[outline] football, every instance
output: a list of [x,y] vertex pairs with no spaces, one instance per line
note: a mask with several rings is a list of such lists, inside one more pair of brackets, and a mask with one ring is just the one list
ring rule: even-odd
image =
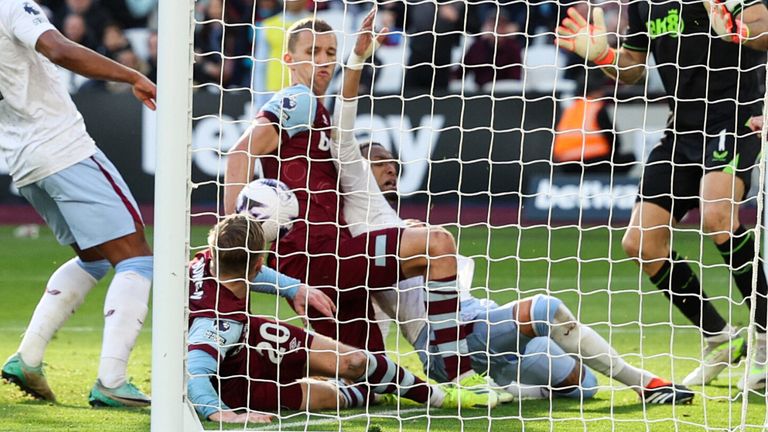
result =
[[275,179],[258,179],[246,185],[238,195],[236,209],[237,213],[245,213],[262,222],[265,238],[268,243],[275,241],[278,237],[283,235],[291,229],[294,220],[298,217],[299,207],[297,198],[287,185]]

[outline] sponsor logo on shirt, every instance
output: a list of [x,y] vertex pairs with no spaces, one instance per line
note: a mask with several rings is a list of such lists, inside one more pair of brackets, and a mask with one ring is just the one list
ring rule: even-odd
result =
[[722,162],[726,161],[727,158],[729,153],[728,150],[723,151],[719,151],[715,150],[712,154],[713,156],[713,160],[716,161]]
[[680,18],[678,9],[670,9],[666,17],[648,20],[646,24],[649,36],[652,39],[662,36],[667,36],[675,38],[682,34],[684,29],[684,21]]
[[25,11],[25,12],[31,15],[39,15],[41,12],[34,6],[30,3],[26,2],[22,4]]
[[204,280],[205,261],[201,259],[192,264],[192,273],[191,278],[195,288],[195,291],[190,295],[190,299],[195,300],[199,300],[203,297],[204,291]]
[[213,330],[206,330],[205,335],[206,339],[210,340],[218,344],[219,345],[224,345],[226,344],[226,340],[219,334],[217,334],[217,332]]

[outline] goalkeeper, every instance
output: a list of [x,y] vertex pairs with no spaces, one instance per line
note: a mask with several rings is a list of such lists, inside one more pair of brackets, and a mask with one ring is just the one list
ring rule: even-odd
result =
[[691,209],[700,208],[702,229],[714,241],[743,297],[749,299],[753,292],[752,279],[757,279],[755,313],[757,353],[748,373],[739,383],[739,388],[764,389],[766,381],[766,320],[768,287],[764,273],[756,263],[754,231],[746,229],[739,221],[739,206],[749,189],[752,169],[758,162],[761,147],[759,136],[748,128],[749,118],[762,112],[760,77],[766,58],[763,52],[768,48],[768,9],[758,0],[722,2],[631,2],[628,9],[629,25],[623,45],[617,50],[608,47],[602,9],[592,8],[593,25],[572,7],[558,29],[558,46],[574,52],[600,67],[607,74],[624,83],[636,83],[645,77],[648,54],[653,54],[670,106],[669,124],[661,142],[654,147],[644,168],[639,193],[623,243],[626,253],[637,260],[651,280],[692,323],[699,327],[705,339],[702,364],[682,381],[684,385],[707,384],[730,364],[735,364],[746,353],[745,342],[714,308],[687,261],[671,248],[671,230]]
[[[248,290],[275,293],[288,298],[301,315],[310,306],[329,318],[335,311],[332,300],[317,289],[306,286],[263,265],[264,236],[261,226],[256,220],[244,215],[231,215],[215,225],[208,235],[209,248],[197,254],[189,266],[189,301],[190,315],[188,368],[189,372],[188,395],[200,415],[209,420],[230,423],[269,422],[272,415],[250,412],[240,413],[233,411],[245,408],[255,411],[338,409],[367,406],[373,394],[394,394],[438,408],[457,408],[460,400],[456,387],[429,385],[381,354],[374,354],[348,346],[293,326],[251,315],[249,305]],[[308,375],[334,377],[336,381],[304,380]],[[470,398],[461,397],[462,408],[472,407]]]
[[[491,301],[479,300],[468,294],[475,266],[471,259],[459,256],[458,261],[462,319],[470,328],[467,340],[474,370],[479,373],[489,372],[494,383],[505,387],[508,394],[520,398],[547,398],[554,395],[576,398],[590,398],[597,390],[596,377],[582,363],[633,388],[648,403],[687,403],[695,396],[685,387],[677,386],[650,373],[627,364],[600,335],[590,328],[579,323],[561,300],[541,295],[500,306]],[[379,229],[383,226],[400,226],[404,224],[387,202],[396,207],[397,170],[390,153],[378,144],[365,145],[371,166],[363,159],[353,133],[357,104],[355,100],[360,71],[346,70],[342,96],[344,100],[339,111],[338,144],[331,147],[339,166],[340,185],[344,193],[344,215],[354,235],[370,229]],[[439,381],[448,380],[442,360],[429,345],[430,332],[426,324],[427,311],[424,301],[423,278],[417,277],[399,282],[397,289],[377,290],[373,298],[384,313],[398,320],[407,339],[417,349],[429,377]]]

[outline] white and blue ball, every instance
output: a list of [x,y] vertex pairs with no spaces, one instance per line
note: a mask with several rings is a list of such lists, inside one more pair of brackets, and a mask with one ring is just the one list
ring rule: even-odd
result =
[[240,192],[237,199],[236,212],[247,214],[262,222],[266,243],[274,242],[279,235],[283,235],[291,229],[294,220],[298,217],[299,205],[297,198],[287,185],[275,179],[258,179],[246,185]]

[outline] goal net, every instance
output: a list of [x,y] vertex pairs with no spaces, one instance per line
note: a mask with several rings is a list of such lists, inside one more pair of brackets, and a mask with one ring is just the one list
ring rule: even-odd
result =
[[[758,321],[765,318],[762,271],[764,176],[761,121],[766,58],[748,45],[762,36],[752,33],[745,47],[717,36],[703,3],[653,5],[642,1],[562,2],[433,1],[379,2],[374,29],[390,29],[363,68],[352,129],[369,172],[385,191],[384,200],[370,199],[366,216],[377,215],[383,202],[401,218],[445,229],[456,242],[460,312],[438,321],[408,302],[429,300],[428,284],[402,285],[406,278],[397,268],[392,289],[372,288],[376,266],[396,257],[398,249],[378,249],[373,236],[355,256],[368,257],[369,273],[357,287],[333,290],[345,277],[342,264],[328,266],[325,291],[339,308],[334,328],[342,340],[369,340],[382,332],[387,358],[420,377],[443,361],[431,329],[461,317],[467,345],[453,341],[460,358],[468,348],[474,371],[493,378],[496,391],[513,395],[512,401],[489,408],[444,409],[390,397],[373,396],[352,409],[342,358],[322,382],[336,389],[339,407],[321,410],[290,408],[287,378],[298,374],[280,364],[290,353],[311,352],[298,375],[318,378],[319,365],[311,365],[312,351],[279,327],[249,327],[251,332],[263,331],[267,345],[252,346],[247,332],[209,356],[214,369],[201,375],[190,374],[189,309],[189,257],[212,248],[207,231],[232,210],[225,191],[230,186],[225,179],[230,151],[257,117],[271,121],[282,146],[300,136],[311,145],[325,134],[322,108],[294,112],[311,91],[306,87],[274,102],[273,94],[298,83],[314,87],[316,79],[290,73],[286,60],[330,55],[310,50],[288,56],[287,27],[306,17],[324,20],[335,37],[334,67],[323,103],[336,126],[347,61],[372,2],[208,0],[161,3],[158,141],[156,250],[158,259],[154,301],[153,430],[183,427],[187,429],[310,430],[656,430],[763,430],[766,424],[765,384],[738,385],[766,352]],[[340,233],[336,244],[318,251],[312,243],[283,245],[289,230],[264,262],[284,271],[303,254],[307,275],[322,272],[329,253],[340,263],[351,256],[341,246],[350,229],[341,206],[353,196],[341,178],[318,189],[314,182],[333,161],[322,138],[318,147],[288,156],[252,140],[249,149],[268,148],[266,157],[254,151],[244,168],[255,178],[272,176],[291,184],[289,165],[300,159],[307,184],[293,189],[301,204],[292,228],[324,224],[307,212],[332,190],[339,207],[328,210]],[[613,66],[602,67],[556,45],[557,28],[573,9],[591,23],[598,5],[604,13],[605,29],[594,23],[592,41],[604,37],[610,49],[621,49]],[[248,292],[249,321],[265,318],[303,328],[304,322],[288,301],[278,295]],[[232,311],[221,310],[223,284],[218,284],[217,299],[207,311],[219,321],[205,334],[211,346],[224,343]],[[651,393],[651,378],[687,385],[692,403],[655,405],[668,397]],[[258,424],[251,418],[235,428],[209,412],[271,413],[271,424]],[[203,377],[215,392],[216,402],[188,393],[187,382]],[[618,83],[600,70],[609,69],[638,80],[633,84]],[[563,326],[575,322],[581,338],[571,345]],[[361,322],[359,335],[340,334],[355,319]],[[236,371],[226,359],[235,351],[244,361]],[[310,386],[302,406],[323,396]],[[276,409],[258,409],[260,401],[276,399]],[[626,372],[630,368],[644,376],[636,386]],[[241,380],[240,395],[232,396],[231,380]],[[352,288],[362,297],[344,305]],[[409,384],[396,381],[392,387],[402,394]],[[645,66],[632,76],[630,60]],[[364,311],[376,297],[376,316]],[[388,227],[378,220],[362,231]],[[361,193],[378,196],[371,182]],[[276,370],[277,378],[264,378],[263,370]],[[319,48],[322,32],[311,39]],[[274,115],[262,114],[271,102]]]

